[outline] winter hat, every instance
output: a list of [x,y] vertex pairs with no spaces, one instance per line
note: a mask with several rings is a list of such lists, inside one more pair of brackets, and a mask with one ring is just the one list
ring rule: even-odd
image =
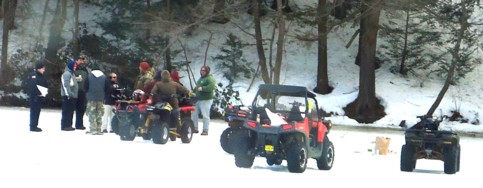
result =
[[163,82],[167,82],[171,80],[171,77],[169,71],[165,70],[163,70],[161,74],[161,78]]
[[140,66],[143,71],[147,71],[150,67],[149,63],[145,62],[144,60],[143,62],[141,62],[139,66]]
[[179,82],[179,75],[178,71],[174,70],[173,70],[170,75],[172,80],[173,80],[177,82]]
[[40,69],[45,68],[45,65],[43,63],[39,63],[35,65],[35,68],[36,70]]
[[75,68],[76,62],[72,60],[68,60],[67,66],[70,70],[75,71]]

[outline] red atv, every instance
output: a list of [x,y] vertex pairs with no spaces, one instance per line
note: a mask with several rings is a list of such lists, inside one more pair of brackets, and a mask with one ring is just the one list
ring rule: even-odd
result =
[[332,125],[330,121],[324,119],[319,115],[318,104],[314,93],[308,91],[305,87],[285,85],[270,85],[264,84],[259,86],[259,89],[252,103],[250,112],[247,116],[243,123],[243,129],[232,135],[231,140],[234,144],[232,148],[235,159],[235,163],[237,167],[250,168],[253,164],[254,160],[256,156],[265,157],[268,165],[280,165],[284,159],[287,161],[288,169],[291,172],[301,173],[305,171],[307,164],[307,160],[310,158],[316,159],[318,168],[322,170],[328,170],[332,168],[334,160],[334,145],[329,139],[328,134]]
[[144,93],[134,91],[132,99],[122,100],[117,100],[115,106],[114,112],[114,116],[111,124],[115,133],[119,135],[121,140],[126,141],[133,141],[138,133],[143,139],[147,140],[151,139],[150,135],[143,131],[139,132],[138,129],[139,127],[143,127],[147,119],[146,105],[147,106],[151,104],[151,99],[147,99],[143,98]]

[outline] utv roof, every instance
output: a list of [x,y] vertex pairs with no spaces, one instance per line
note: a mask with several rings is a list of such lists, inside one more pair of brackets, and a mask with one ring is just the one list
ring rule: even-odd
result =
[[265,84],[261,84],[259,87],[259,93],[263,91],[269,91],[272,93],[277,93],[278,95],[291,96],[306,96],[311,98],[315,98],[315,94],[309,91],[308,91],[306,87],[290,85],[281,85]]

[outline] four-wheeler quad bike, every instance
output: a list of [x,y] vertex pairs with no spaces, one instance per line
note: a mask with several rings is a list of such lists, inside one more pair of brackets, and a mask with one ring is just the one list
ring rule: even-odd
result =
[[[147,119],[147,114],[145,106],[151,104],[151,99],[144,100],[140,98],[144,93],[137,91],[135,91],[132,98],[128,100],[117,100],[115,104],[114,115],[111,124],[114,132],[119,135],[121,140],[126,141],[131,141],[135,139],[137,132],[137,128],[143,126]],[[146,134],[142,134],[143,139],[148,140],[150,139],[150,136]]]
[[318,105],[315,94],[309,91],[305,87],[285,85],[273,85],[261,84],[251,106],[251,112],[244,121],[243,126],[244,128],[232,135],[232,140],[234,143],[233,152],[235,159],[235,163],[237,167],[250,168],[253,164],[254,160],[256,156],[265,157],[268,165],[280,165],[283,160],[287,160],[288,171],[301,173],[305,171],[307,164],[307,160],[310,158],[316,159],[318,169],[325,170],[331,169],[333,165],[335,155],[334,145],[329,139],[328,134],[332,125],[329,120],[323,120],[319,114]]
[[444,163],[444,173],[449,174],[453,174],[459,171],[460,165],[460,153],[461,149],[459,141],[459,137],[456,133],[449,131],[438,130],[439,125],[442,120],[433,119],[425,116],[417,116],[421,120],[412,127],[407,129],[405,132],[405,143],[402,147],[401,151],[400,168],[401,171],[411,172],[415,169],[417,160],[419,159],[442,160]]
[[224,111],[225,122],[229,123],[228,124],[228,128],[225,129],[222,133],[220,137],[220,144],[223,150],[229,154],[233,154],[233,148],[232,150],[233,145],[232,136],[238,131],[244,129],[243,124],[245,120],[251,112],[250,109],[242,104],[236,105],[231,104],[233,103],[228,103],[227,106]]
[[110,96],[116,100],[115,108],[113,109],[112,110],[114,114],[113,118],[111,120],[111,128],[114,133],[119,134],[119,123],[118,119],[116,115],[119,109],[120,110],[125,110],[125,108],[131,99],[127,93],[127,90],[124,88],[118,88],[120,89],[116,89]]
[[143,135],[146,134],[151,136],[154,143],[159,144],[167,144],[168,138],[172,141],[176,141],[176,138],[181,138],[182,143],[190,143],[192,139],[194,131],[194,124],[191,118],[191,112],[195,110],[195,108],[189,100],[190,99],[182,98],[180,101],[180,112],[177,120],[171,120],[171,114],[173,110],[172,106],[167,102],[159,102],[152,106],[147,106],[146,109],[149,114],[144,126],[139,128],[139,134]]

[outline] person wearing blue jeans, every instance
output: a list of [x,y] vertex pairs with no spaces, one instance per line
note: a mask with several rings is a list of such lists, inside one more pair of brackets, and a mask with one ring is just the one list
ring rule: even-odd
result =
[[214,77],[210,72],[210,67],[206,66],[202,66],[200,72],[201,78],[198,80],[194,89],[194,93],[196,97],[197,101],[195,105],[195,109],[192,115],[192,119],[194,123],[195,131],[193,132],[197,133],[199,132],[198,125],[198,119],[200,112],[203,118],[203,131],[200,135],[208,135],[210,119],[210,112],[213,101],[214,91],[216,87],[216,81]]

